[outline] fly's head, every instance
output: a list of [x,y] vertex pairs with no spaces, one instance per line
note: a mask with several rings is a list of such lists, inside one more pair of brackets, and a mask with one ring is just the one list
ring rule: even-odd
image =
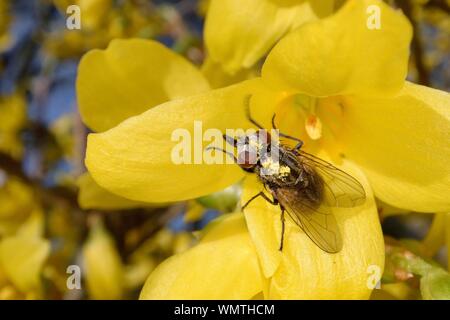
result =
[[[233,144],[237,149],[237,164],[242,168],[247,171],[253,171],[256,166],[260,165],[260,160],[266,156],[270,152],[271,144],[271,137],[267,130],[261,129],[256,131],[239,137],[235,140]],[[230,143],[229,139],[226,141]]]

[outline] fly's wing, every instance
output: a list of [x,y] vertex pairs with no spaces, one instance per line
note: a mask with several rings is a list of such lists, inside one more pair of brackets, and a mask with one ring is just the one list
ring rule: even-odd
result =
[[323,179],[323,203],[328,206],[333,207],[352,207],[360,205],[364,203],[366,198],[366,194],[362,185],[354,178],[348,174],[327,162],[306,152],[301,151],[297,153],[299,161],[313,170]]
[[340,251],[343,243],[336,220],[332,212],[332,208],[322,204],[313,202],[307,198],[299,194],[300,191],[297,191],[290,188],[277,188],[274,192],[281,206],[284,207],[291,218],[308,236],[319,248],[328,253],[336,253]]

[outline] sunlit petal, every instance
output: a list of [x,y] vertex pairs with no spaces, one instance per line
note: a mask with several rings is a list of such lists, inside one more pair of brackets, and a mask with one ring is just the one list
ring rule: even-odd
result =
[[315,1],[284,1],[262,0],[212,0],[209,7],[205,27],[205,40],[209,55],[215,61],[221,63],[226,71],[232,74],[243,68],[248,68],[252,66],[288,31],[306,22],[313,21],[330,13],[333,7],[334,1],[329,0]]
[[376,195],[383,201],[393,206],[415,211],[432,212],[445,212],[450,211],[449,187],[450,183],[450,168],[449,164],[450,154],[450,97],[448,93],[417,85],[406,83],[404,88],[397,97],[391,99],[383,98],[372,99],[356,98],[349,98],[346,104],[344,115],[345,128],[340,137],[345,155],[359,164],[366,174]]
[[200,72],[184,58],[176,54],[158,42],[147,40],[133,39],[129,40],[113,40],[106,50],[92,50],[84,56],[79,66],[77,81],[77,93],[80,112],[84,122],[92,129],[96,131],[104,131],[116,125],[127,118],[141,113],[153,107],[169,100],[204,92],[209,89],[209,85]]
[[164,262],[150,275],[140,295],[140,299],[249,299],[262,291],[261,275],[257,258],[253,244],[248,234],[244,218],[240,212],[230,215],[224,219],[216,222],[208,228],[200,243],[182,254],[175,255]]
[[[262,76],[272,87],[283,89],[293,89],[312,96],[328,96],[341,94],[353,94],[373,96],[380,94],[387,95],[396,93],[402,86],[406,76],[409,51],[409,45],[412,33],[408,20],[401,13],[394,10],[381,1],[375,0],[349,0],[340,11],[328,18],[304,25],[281,40],[270,53],[263,67]],[[379,11],[380,21],[380,29],[370,27],[374,8]]]
[[[245,115],[245,102],[258,80],[252,80],[234,86],[187,98],[175,100],[158,106],[138,116],[130,118],[111,130],[100,134],[90,134],[88,141],[86,164],[92,176],[100,186],[114,193],[133,200],[151,202],[167,202],[194,198],[220,190],[238,181],[243,176],[241,170],[218,150],[218,158],[224,162],[228,160],[232,164],[206,164],[207,156],[212,154],[211,150],[203,152],[205,147],[212,143],[216,145],[224,143],[222,136],[226,129],[244,128],[249,125]],[[205,132],[214,133],[213,137],[202,137]]]

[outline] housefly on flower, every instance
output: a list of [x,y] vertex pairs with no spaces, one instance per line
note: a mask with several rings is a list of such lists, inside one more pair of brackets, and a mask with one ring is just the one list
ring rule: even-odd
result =
[[268,131],[251,117],[248,102],[247,104],[247,119],[259,129],[253,133],[235,138],[224,135],[226,142],[237,148],[237,156],[222,149],[211,147],[231,155],[239,166],[246,172],[256,174],[267,192],[271,195],[272,199],[263,191],[253,196],[242,206],[242,211],[256,198],[261,197],[270,203],[280,207],[282,227],[281,240],[279,250],[283,249],[285,226],[285,211],[290,217],[308,236],[319,248],[328,253],[337,253],[342,249],[343,241],[333,212],[333,208],[348,208],[363,204],[366,198],[365,189],[356,179],[328,162],[301,150],[303,143],[300,139],[283,134],[278,131],[275,124],[275,113],[272,119],[272,126],[280,138],[292,140],[296,142],[295,148],[272,138]]

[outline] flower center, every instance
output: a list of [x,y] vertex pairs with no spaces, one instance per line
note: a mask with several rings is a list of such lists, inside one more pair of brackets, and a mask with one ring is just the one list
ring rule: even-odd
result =
[[345,120],[344,118],[346,99],[340,96],[320,97],[313,97],[302,94],[294,94],[284,93],[280,98],[275,110],[276,116],[276,124],[283,133],[299,138],[304,141],[304,145],[307,151],[311,153],[318,152],[322,149],[327,150],[327,153],[337,155],[341,153],[341,147],[339,137]]
[[304,95],[298,94],[294,96],[293,103],[294,107],[303,116],[304,120],[305,129],[307,134],[311,140],[319,140],[322,136],[322,123],[316,112],[318,104],[318,98],[311,97]]

